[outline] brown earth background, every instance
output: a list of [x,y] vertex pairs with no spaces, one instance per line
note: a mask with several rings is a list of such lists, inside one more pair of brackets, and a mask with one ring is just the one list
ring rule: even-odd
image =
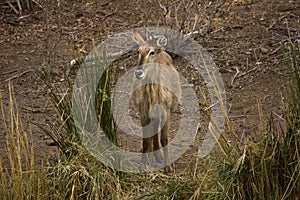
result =
[[[69,67],[71,59],[78,59],[80,54],[79,50],[82,46],[86,52],[90,52],[94,44],[99,44],[106,36],[139,27],[148,26],[163,26],[163,11],[157,1],[118,1],[74,0],[52,1],[40,0],[38,4],[34,4],[33,10],[29,11],[24,10],[21,15],[15,14],[4,2],[0,1],[0,90],[4,104],[7,105],[9,97],[7,84],[12,83],[15,95],[24,129],[32,132],[36,156],[36,160],[41,161],[44,156],[56,149],[51,140],[41,129],[31,123],[32,122],[48,129],[50,124],[61,120],[48,95],[39,70],[45,68],[51,71],[52,84],[56,87],[63,87],[64,70]],[[237,133],[251,133],[256,128],[259,121],[257,100],[261,101],[263,110],[266,116],[270,115],[271,111],[277,116],[282,116],[282,94],[284,94],[288,79],[287,55],[289,42],[299,40],[300,1],[264,0],[236,0],[232,1],[226,1],[215,13],[214,0],[210,6],[203,6],[205,1],[193,1],[195,6],[204,9],[199,11],[199,27],[209,24],[203,34],[195,34],[194,37],[212,56],[222,76],[225,86],[230,119]],[[203,86],[201,80],[193,77],[193,73],[182,69],[194,86]],[[1,127],[0,138],[0,147],[2,153],[5,149],[5,131]],[[174,16],[172,12],[169,18],[170,22],[174,21]],[[125,143],[130,146],[130,141]]]

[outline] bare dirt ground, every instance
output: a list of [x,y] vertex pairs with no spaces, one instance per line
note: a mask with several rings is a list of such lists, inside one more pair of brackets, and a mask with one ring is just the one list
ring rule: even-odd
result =
[[[32,131],[37,160],[41,160],[43,156],[57,148],[52,145],[50,138],[42,130],[28,122],[34,122],[48,129],[51,121],[59,118],[48,96],[38,70],[43,66],[52,70],[53,85],[61,86],[64,71],[69,62],[78,56],[74,47],[86,45],[85,50],[90,52],[93,42],[97,44],[108,35],[143,26],[154,26],[161,25],[162,10],[156,1],[143,2],[137,1],[110,1],[102,0],[72,1],[67,0],[63,1],[39,1],[40,5],[36,5],[32,11],[23,11],[22,16],[18,16],[4,4],[0,4],[0,89],[3,101],[8,102],[8,82],[12,83],[19,108],[20,116],[24,123],[24,128]],[[195,39],[210,53],[219,69],[225,85],[230,118],[234,127],[237,132],[251,132],[258,122],[257,98],[261,101],[264,113],[267,117],[272,111],[278,115],[282,115],[281,95],[288,80],[288,74],[286,61],[289,38],[293,41],[299,40],[300,4],[297,0],[284,1],[280,0],[234,0],[224,4],[213,18],[210,30],[203,36],[196,35]],[[2,152],[5,147],[5,131],[0,131],[0,148]],[[193,85],[202,85],[200,81],[194,79]]]

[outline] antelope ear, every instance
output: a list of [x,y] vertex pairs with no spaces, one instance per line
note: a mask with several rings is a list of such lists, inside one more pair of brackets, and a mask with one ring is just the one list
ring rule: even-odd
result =
[[144,44],[146,42],[144,40],[138,32],[134,32],[133,36],[135,41],[140,45]]

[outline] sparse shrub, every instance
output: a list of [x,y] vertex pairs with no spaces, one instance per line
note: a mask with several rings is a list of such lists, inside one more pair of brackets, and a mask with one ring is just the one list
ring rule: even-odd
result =
[[221,199],[296,199],[299,197],[300,177],[300,154],[299,114],[300,108],[299,104],[300,94],[300,77],[298,64],[300,47],[298,42],[298,48],[291,44],[290,49],[289,66],[291,79],[288,89],[288,101],[284,103],[285,109],[285,118],[286,126],[279,127],[281,130],[274,128],[274,121],[270,120],[270,127],[268,130],[264,129],[259,132],[260,137],[255,139],[255,141],[250,140],[245,143],[244,150],[240,151],[238,156],[231,157],[231,159],[226,158],[224,164],[220,164],[218,168],[221,180],[222,188],[222,192]]
[[1,148],[0,161],[0,198],[4,200],[9,199],[40,199],[47,196],[47,167],[43,165],[37,165],[34,159],[34,147],[31,132],[24,129],[24,125],[19,116],[19,111],[14,94],[13,87],[9,82],[9,87],[8,102],[3,102],[3,95],[0,91],[0,99],[1,117],[0,124],[2,129],[1,132],[5,137],[6,143],[1,144]]

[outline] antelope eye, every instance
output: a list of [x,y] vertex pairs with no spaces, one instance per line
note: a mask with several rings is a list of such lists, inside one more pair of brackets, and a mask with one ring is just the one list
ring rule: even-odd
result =
[[149,56],[153,56],[155,54],[154,50],[150,50],[148,54]]

